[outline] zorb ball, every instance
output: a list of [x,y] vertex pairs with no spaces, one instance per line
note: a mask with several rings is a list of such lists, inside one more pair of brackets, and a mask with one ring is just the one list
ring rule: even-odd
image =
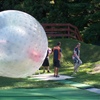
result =
[[21,78],[32,75],[33,74],[40,68],[45,58],[48,46],[48,42],[47,39],[46,34],[43,28],[40,24],[35,18],[28,14],[24,12],[13,10],[8,10],[6,11],[0,12],[0,76],[17,78]]

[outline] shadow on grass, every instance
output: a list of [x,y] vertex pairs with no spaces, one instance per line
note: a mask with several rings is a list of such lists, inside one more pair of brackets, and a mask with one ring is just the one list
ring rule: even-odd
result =
[[25,80],[26,79],[18,78],[12,78],[4,77],[0,77],[0,88],[3,87],[7,87],[7,86],[11,87],[9,86],[13,87],[15,83],[20,82]]
[[1,79],[0,84],[0,89],[14,88],[19,88],[23,89],[21,88],[26,89],[39,88],[44,88],[57,87],[65,86],[65,84],[55,81],[41,81],[33,79],[27,79],[29,78],[24,79],[20,78],[14,78],[0,77],[0,81]]

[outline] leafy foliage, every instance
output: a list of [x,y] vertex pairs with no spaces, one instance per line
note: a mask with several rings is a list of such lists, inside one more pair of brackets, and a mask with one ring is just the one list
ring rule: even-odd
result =
[[51,3],[50,0],[5,0],[0,0],[0,11],[6,10],[10,10],[12,9],[16,10],[20,10],[30,14],[36,18],[40,23],[70,23],[78,27],[79,30],[84,40],[84,42],[89,43],[96,44],[100,45],[99,41],[100,37],[100,1],[98,0],[51,0],[55,3]]

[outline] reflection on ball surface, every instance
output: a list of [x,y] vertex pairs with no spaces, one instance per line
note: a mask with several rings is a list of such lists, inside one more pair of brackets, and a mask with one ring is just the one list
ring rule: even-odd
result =
[[46,55],[46,53],[48,46],[47,38],[44,30],[40,24],[35,18],[28,14],[24,12],[13,10],[9,10],[1,12],[0,13],[0,76],[10,77],[14,77],[16,78],[21,77],[25,77],[31,75],[37,71],[40,67],[41,66]]

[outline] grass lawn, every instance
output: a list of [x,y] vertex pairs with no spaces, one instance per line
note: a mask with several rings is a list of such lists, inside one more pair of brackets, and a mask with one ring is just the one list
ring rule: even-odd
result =
[[[100,88],[100,73],[99,71],[99,73],[92,74],[89,72],[92,72],[94,68],[95,68],[98,64],[99,68],[98,70],[100,71],[100,50],[100,46],[93,45],[91,44],[87,44],[83,42],[81,42],[81,58],[83,62],[84,63],[80,66],[79,71],[77,75],[76,74],[74,79],[70,79],[77,82],[85,83],[83,84],[89,84],[94,86]],[[49,46],[52,47],[58,42],[56,41],[61,41],[62,43],[62,50],[63,56],[64,56],[62,61],[64,61],[61,64],[62,66],[60,70],[60,73],[63,74],[68,75],[72,75],[73,69],[73,63],[72,58],[71,58],[73,53],[73,49],[79,41],[76,40],[63,38],[64,39],[57,39],[49,40]],[[52,57],[51,55],[50,64],[51,62],[51,68],[52,66]]]
[[[97,66],[99,66],[100,69],[100,46],[96,46],[91,44],[86,44],[83,42],[81,42],[81,58],[83,62],[84,63],[80,66],[79,71],[75,76],[75,78],[73,79],[69,79],[73,81],[82,83],[87,84],[94,85],[92,86],[100,88],[100,73],[96,72],[98,73],[91,73],[95,71],[96,70],[92,70]],[[11,78],[0,77],[0,89],[17,88],[35,88],[52,87],[56,87],[65,86],[63,87],[67,86],[65,84],[54,81],[40,81],[40,82],[34,79],[31,79],[31,80],[27,78],[24,79],[18,78],[17,79]],[[73,71],[73,62],[71,57],[73,53],[73,49],[79,41],[71,39],[64,38],[60,39],[58,38],[56,39],[49,39],[49,47],[51,47],[51,49],[54,45],[55,46],[58,41],[61,41],[62,44],[61,49],[62,47],[63,58],[61,60],[61,67],[59,71],[60,74],[71,75]],[[53,73],[52,55],[50,55],[50,68]],[[42,71],[42,66],[40,69],[41,73]],[[99,68],[98,70],[100,70]]]

